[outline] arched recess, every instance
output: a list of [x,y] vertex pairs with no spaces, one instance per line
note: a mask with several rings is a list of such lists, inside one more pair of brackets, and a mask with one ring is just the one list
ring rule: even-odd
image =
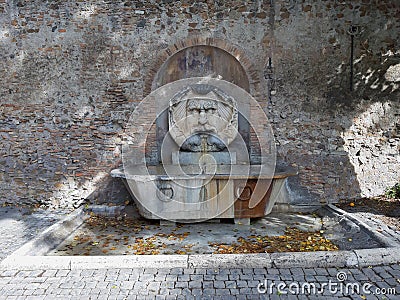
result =
[[167,83],[184,78],[203,76],[211,76],[215,77],[219,75],[225,80],[229,81],[241,87],[250,93],[257,99],[260,94],[260,80],[256,69],[241,49],[231,44],[224,40],[212,38],[195,37],[177,42],[161,52],[146,76],[144,84],[144,96],[148,95],[151,91]]
[[244,69],[238,61],[234,57],[224,50],[213,46],[203,45],[196,45],[181,50],[172,56],[162,65],[152,83],[152,90],[171,82],[181,79],[193,77],[201,77],[206,76],[219,77],[236,85],[250,92],[249,80]]

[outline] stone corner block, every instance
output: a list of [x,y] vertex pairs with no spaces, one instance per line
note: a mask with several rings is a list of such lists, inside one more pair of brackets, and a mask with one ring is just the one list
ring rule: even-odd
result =
[[354,250],[358,260],[359,267],[372,266],[386,264],[392,264],[400,262],[400,247],[391,247],[390,248],[386,248],[364,249]]

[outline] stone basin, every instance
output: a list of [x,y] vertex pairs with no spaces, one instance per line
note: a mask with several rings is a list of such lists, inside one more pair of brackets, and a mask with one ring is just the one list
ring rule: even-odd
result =
[[164,219],[174,221],[202,221],[214,218],[233,218],[237,220],[261,217],[270,213],[278,198],[282,197],[281,193],[286,179],[290,176],[297,175],[297,170],[289,167],[274,170],[268,165],[242,165],[208,165],[204,168],[195,165],[183,166],[172,165],[146,166],[131,166],[128,170],[116,169],[111,172],[112,177],[121,178],[135,201],[139,211],[142,216],[149,219]]

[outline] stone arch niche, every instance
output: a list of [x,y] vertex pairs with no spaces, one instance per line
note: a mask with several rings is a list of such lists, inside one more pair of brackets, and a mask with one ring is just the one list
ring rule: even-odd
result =
[[221,78],[238,86],[250,93],[250,85],[248,77],[245,70],[238,60],[232,55],[223,49],[209,45],[196,45],[185,48],[175,53],[166,60],[158,71],[152,83],[152,90],[174,81],[181,79],[193,77],[201,77],[208,76]]
[[[260,70],[252,62],[248,57],[244,50],[226,40],[212,37],[207,37],[195,35],[172,44],[158,53],[147,72],[144,82],[143,95],[146,96],[154,90],[162,85],[176,80],[185,78],[216,74],[222,76],[224,80],[229,81],[241,87],[252,95],[257,100],[261,100],[262,90],[260,82]],[[173,66],[177,67],[179,62],[184,57],[190,57],[195,54],[200,55],[204,55],[209,58],[208,68],[207,72],[202,71],[197,75],[194,71],[194,65],[187,64],[192,68],[190,72],[177,72],[178,68],[174,69]],[[199,66],[196,70],[202,70]]]

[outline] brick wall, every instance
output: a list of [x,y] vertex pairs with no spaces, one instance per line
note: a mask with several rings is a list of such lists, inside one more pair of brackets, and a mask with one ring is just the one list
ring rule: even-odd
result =
[[[133,109],[150,91],[159,68],[173,54],[190,45],[211,45],[227,51],[239,61],[249,78],[251,92],[265,109],[274,129],[280,162],[299,166],[299,185],[321,200],[335,201],[341,198],[381,194],[385,188],[399,180],[399,94],[400,52],[398,34],[400,23],[400,3],[393,1],[294,1],[290,0],[260,1],[107,1],[0,1],[0,104],[0,202],[35,203],[59,206],[78,204],[88,198],[92,201],[116,201],[121,187],[109,177],[109,171],[121,164],[121,149],[126,137],[124,132]],[[346,32],[351,24],[359,26],[360,33],[354,37],[354,68],[353,91],[349,88],[350,35]],[[272,58],[276,94],[268,100],[263,72],[268,57]]]

